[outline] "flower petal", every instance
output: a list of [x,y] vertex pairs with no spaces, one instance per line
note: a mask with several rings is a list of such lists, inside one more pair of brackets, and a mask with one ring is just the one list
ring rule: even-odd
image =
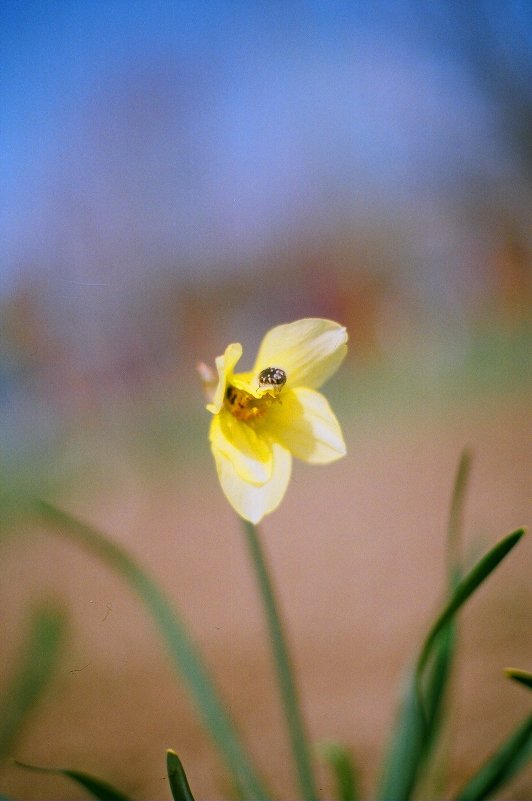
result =
[[324,464],[335,460],[345,455],[346,449],[340,426],[325,397],[320,392],[300,387],[282,394],[282,398],[269,409],[265,425],[270,436],[290,451],[296,457],[306,462],[314,464]]
[[270,330],[265,336],[259,349],[253,373],[257,375],[266,367],[279,367],[287,373],[287,387],[305,386],[311,388],[319,388],[336,370],[347,353],[347,329],[332,321],[318,318],[306,318],[292,323],[278,326]]
[[264,390],[259,389],[258,377],[253,371],[243,373],[238,373],[232,376],[231,382],[233,386],[244,391],[255,398],[259,398],[266,394]]
[[228,345],[223,355],[216,357],[216,366],[219,377],[218,384],[214,394],[213,401],[206,406],[207,410],[214,414],[218,413],[223,405],[228,379],[233,373],[235,367],[242,355],[243,350],[241,343],[233,343]]
[[273,444],[273,468],[270,480],[259,486],[246,482],[236,470],[233,462],[220,451],[213,451],[215,458],[218,475],[222,489],[228,501],[239,515],[245,519],[255,524],[259,522],[265,515],[275,510],[282,500],[290,479],[292,458],[290,453],[279,445]]
[[270,480],[273,468],[272,445],[269,438],[262,438],[247,424],[234,418],[227,410],[222,410],[219,414],[215,415],[211,422],[210,435],[211,447],[215,457],[218,452],[232,463],[235,471],[244,481],[257,485],[261,485]]

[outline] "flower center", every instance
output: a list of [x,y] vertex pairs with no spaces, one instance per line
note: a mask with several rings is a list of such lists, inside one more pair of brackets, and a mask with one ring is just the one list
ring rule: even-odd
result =
[[225,401],[232,415],[239,420],[247,422],[252,422],[263,416],[275,400],[269,393],[258,399],[241,389],[228,385],[226,390]]
[[287,379],[285,371],[280,368],[268,367],[261,371],[258,377],[259,389],[268,390],[267,394],[257,398],[243,390],[228,384],[225,395],[225,402],[232,415],[239,420],[247,422],[252,422],[262,417],[273,403],[279,400],[278,397]]

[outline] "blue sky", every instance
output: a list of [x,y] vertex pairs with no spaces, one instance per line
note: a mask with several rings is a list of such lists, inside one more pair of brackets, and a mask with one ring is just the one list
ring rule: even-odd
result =
[[[513,168],[494,124],[493,110],[462,63],[434,33],[439,16],[420,17],[411,2],[162,2],[158,0],[4,1],[1,6],[0,73],[2,178],[1,227],[5,258],[0,269],[0,287],[11,285],[21,264],[41,258],[48,262],[60,252],[77,259],[81,245],[71,246],[79,220],[67,221],[74,202],[88,208],[98,231],[115,232],[119,245],[141,221],[143,242],[161,260],[173,248],[200,262],[238,250],[242,258],[330,207],[331,198],[349,214],[363,214],[386,202],[400,202],[433,190],[464,163],[495,172]],[[137,86],[142,107],[135,112]]]

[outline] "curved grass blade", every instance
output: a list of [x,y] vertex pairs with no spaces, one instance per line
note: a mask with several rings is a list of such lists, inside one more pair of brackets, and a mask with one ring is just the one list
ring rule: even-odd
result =
[[455,797],[456,801],[484,801],[496,792],[501,786],[512,778],[532,757],[532,715],[526,719],[498,750],[481,768],[471,780],[464,785]]
[[532,674],[526,671],[514,668],[506,668],[504,671],[507,677],[512,679],[515,681],[520,683],[526,687],[532,690]]
[[167,771],[170,787],[174,801],[194,801],[183,766],[177,754],[172,749],[167,749]]
[[183,623],[157,585],[121,547],[97,531],[51,505],[41,501],[38,505],[41,519],[54,531],[83,546],[122,576],[141,600],[153,619],[166,644],[173,661],[189,690],[205,726],[212,736],[237,784],[243,787],[246,793],[253,798],[267,799],[268,795],[240,741],[234,725],[220,699],[199,653],[191,640]]
[[128,797],[108,783],[84,772],[70,769],[52,768],[47,768],[31,765],[15,760],[15,764],[23,768],[36,772],[52,775],[62,775],[73,780],[86,789],[92,796],[100,801],[129,801]]
[[352,756],[348,749],[340,743],[334,742],[325,742],[320,745],[319,750],[320,756],[327,762],[335,776],[335,782],[336,790],[335,794],[337,801],[358,801],[359,795],[357,785],[357,773]]
[[12,754],[14,744],[23,724],[32,711],[44,689],[56,664],[61,644],[64,638],[66,625],[64,616],[58,607],[50,603],[40,605],[35,611],[28,635],[8,685],[6,693],[0,709],[0,760]]
[[518,542],[524,534],[524,529],[519,529],[504,538],[498,543],[483,557],[477,563],[471,571],[462,578],[456,586],[448,602],[429,631],[423,646],[418,660],[417,669],[418,678],[420,677],[432,649],[435,639],[444,626],[449,622],[464,603],[493,571]]
[[454,649],[453,618],[457,611],[517,543],[523,534],[524,530],[519,530],[504,538],[481,559],[473,569],[450,590],[450,598],[428,633],[421,650],[416,666],[408,679],[379,786],[378,798],[385,800],[392,798],[396,801],[407,801],[411,796],[424,763],[433,746],[440,728],[443,699]]

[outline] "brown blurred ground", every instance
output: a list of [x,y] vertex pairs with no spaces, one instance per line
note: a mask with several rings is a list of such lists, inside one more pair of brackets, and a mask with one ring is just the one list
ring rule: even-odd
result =
[[[529,480],[532,464],[528,407],[520,398],[511,397],[455,405],[444,418],[394,419],[362,430],[353,422],[346,433],[350,455],[344,460],[323,470],[298,464],[283,507],[263,523],[262,535],[282,602],[313,742],[332,737],[351,744],[361,771],[364,797],[369,797],[393,712],[399,679],[437,604],[443,583],[444,539],[450,489],[460,451],[467,443],[475,457],[466,518],[468,554],[478,553],[529,518]],[[31,599],[52,592],[63,598],[72,618],[71,635],[53,683],[15,750],[18,758],[36,764],[84,769],[111,781],[135,798],[170,799],[165,777],[164,749],[171,746],[180,754],[197,799],[229,797],[227,777],[195,715],[140,604],[108,569],[61,539],[39,533],[3,550],[1,601],[7,622],[7,655],[14,653]],[[221,494],[204,443],[200,459],[180,459],[172,474],[156,472],[149,480],[140,471],[115,467],[109,487],[54,499],[77,515],[104,528],[133,552],[179,605],[246,740],[280,797],[296,798],[262,620],[239,526]],[[450,751],[453,786],[464,778],[524,715],[528,701],[525,691],[502,677],[504,666],[530,667],[530,572],[532,545],[527,537],[463,611]],[[2,782],[3,792],[18,799],[72,799],[85,795],[63,779],[37,776],[8,765]],[[532,777],[528,771],[498,797],[520,799],[532,798]],[[94,447],[94,458],[114,463],[105,443]],[[325,797],[331,790],[325,771],[320,780]]]

